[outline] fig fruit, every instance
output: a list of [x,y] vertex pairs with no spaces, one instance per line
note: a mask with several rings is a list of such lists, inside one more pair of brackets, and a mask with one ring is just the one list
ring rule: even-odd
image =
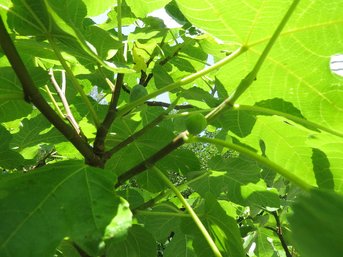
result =
[[147,89],[143,86],[139,84],[136,85],[131,89],[129,101],[132,102],[133,102],[147,95],[148,95]]
[[190,114],[186,121],[186,127],[189,133],[194,134],[198,134],[205,129],[207,125],[207,121],[204,115],[200,113],[193,113],[195,114]]

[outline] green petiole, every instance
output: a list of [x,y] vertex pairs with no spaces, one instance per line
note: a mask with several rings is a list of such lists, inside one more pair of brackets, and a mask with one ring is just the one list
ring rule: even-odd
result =
[[182,195],[175,185],[166,177],[162,171],[155,166],[151,166],[150,168],[154,170],[157,174],[170,188],[175,194],[188,212],[195,223],[205,238],[213,252],[215,257],[222,257],[222,256],[216,245],[205,227],[202,223],[201,221],[190,205]]
[[217,139],[204,137],[193,136],[188,138],[186,142],[191,143],[197,142],[208,143],[216,145],[225,147],[236,151],[258,162],[263,165],[272,169],[276,172],[306,191],[310,191],[313,187],[299,177],[293,174],[267,158],[259,155],[241,146],[225,141]]

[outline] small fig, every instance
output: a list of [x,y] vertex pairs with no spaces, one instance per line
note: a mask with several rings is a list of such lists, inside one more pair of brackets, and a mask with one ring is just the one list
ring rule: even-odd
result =
[[194,134],[198,134],[205,129],[207,125],[207,121],[204,115],[200,113],[193,113],[195,114],[190,114],[186,121],[186,127],[189,133]]
[[147,95],[148,95],[147,89],[143,86],[139,84],[136,85],[132,88],[130,93],[130,97],[129,101],[132,102],[133,102]]

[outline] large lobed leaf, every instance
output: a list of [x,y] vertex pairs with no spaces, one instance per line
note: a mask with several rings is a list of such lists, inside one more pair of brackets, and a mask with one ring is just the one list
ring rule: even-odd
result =
[[[88,167],[78,162],[67,161],[45,167],[29,174],[5,176],[0,182],[0,256],[51,256],[63,238],[68,236],[91,255],[97,255],[101,241],[117,234],[118,238],[108,241],[107,255],[152,256],[156,254],[154,240],[163,240],[172,231],[177,233],[165,250],[165,256],[207,256],[211,254],[206,242],[191,220],[178,210],[173,217],[167,208],[152,208],[152,216],[143,220],[145,228],[135,225],[126,232],[131,223],[128,205],[118,200],[111,190],[115,178],[106,171]],[[126,26],[134,21],[133,13],[146,24],[128,37],[128,45],[138,45],[146,60],[160,43],[165,58],[171,57],[166,65],[157,62],[152,71],[154,78],[147,88],[149,93],[202,68],[209,52],[216,59],[242,45],[247,46],[247,51],[215,74],[216,78],[212,81],[212,74],[204,81],[197,80],[196,84],[186,86],[181,95],[187,102],[204,109],[218,105],[217,92],[220,99],[228,96],[240,81],[251,69],[291,1],[263,1],[183,0],[171,1],[175,8],[176,2],[184,15],[183,19],[225,43],[221,45],[207,35],[196,39],[194,31],[186,30],[194,37],[191,41],[185,36],[171,37],[155,18],[143,18],[150,12],[167,4],[169,0],[145,1],[126,0],[124,12],[130,13]],[[340,131],[343,126],[341,81],[330,73],[328,66],[330,56],[339,52],[342,39],[339,29],[343,22],[340,13],[343,8],[341,1],[332,2],[303,0],[265,62],[252,87],[239,99],[239,103],[262,107],[316,122],[330,130]],[[288,119],[245,110],[235,110],[223,114],[211,124],[221,129],[220,136],[227,137],[227,130],[235,143],[239,142],[296,174],[309,183],[327,189],[343,191],[342,180],[343,140],[336,135],[320,132],[316,126],[301,126]],[[10,1],[0,0],[1,15],[9,6],[7,25],[16,32],[45,39],[48,34],[59,41],[57,47],[66,51],[63,55],[76,66],[77,74],[92,72],[95,65],[114,56],[120,44],[111,33],[101,29],[85,18],[107,10],[114,2],[106,1],[94,4],[89,1],[25,1],[13,0],[14,8]],[[268,170],[256,163],[241,157],[227,160],[216,155],[209,163],[210,175],[189,183],[204,200],[199,211],[202,220],[224,255],[244,256],[240,236],[234,218],[217,201],[217,196],[244,206],[268,208],[281,208],[276,189],[269,188],[273,181],[264,182],[262,175]],[[330,193],[303,198],[295,207],[293,227],[300,250],[305,256],[315,254],[310,245],[321,239],[305,240],[317,230],[308,221],[307,217],[315,217],[321,232],[326,230],[321,218],[334,220],[329,226],[331,232],[335,224],[342,225],[336,218],[341,212],[322,200],[326,197],[340,208],[340,199]],[[164,122],[115,154],[106,165],[117,174],[122,174],[158,151],[174,137],[172,130],[180,130],[176,120]],[[24,160],[10,147],[15,147],[27,158],[41,141],[60,143],[52,131],[43,130],[32,118],[22,120],[23,128],[12,136],[1,127],[0,153],[9,157],[0,159],[0,166],[13,169],[13,159]],[[5,93],[0,99],[7,100],[0,107],[0,122],[25,117],[32,109],[20,99],[22,94],[13,73],[4,67],[6,83],[1,86]],[[114,146],[148,123],[149,113],[143,111],[134,116],[116,121],[107,139],[108,147]],[[199,162],[191,151],[179,150],[168,156],[156,165],[165,171],[188,173],[199,170]],[[22,55],[31,67],[36,59],[49,61],[44,65],[57,64],[48,42],[31,41],[30,45],[25,39],[17,39],[16,43],[22,53],[33,50],[35,57]],[[261,226],[258,230],[256,255],[267,256],[276,254],[267,232]],[[151,192],[160,192],[165,186],[152,174],[147,172],[137,177],[138,185]],[[129,74],[125,77],[130,89],[137,82],[138,74]],[[317,207],[331,212],[331,216],[321,212],[315,215]],[[91,83],[98,84],[94,73],[88,74]],[[57,151],[70,151],[62,141]],[[72,105],[82,115],[77,98]],[[108,16],[112,19],[117,19],[115,7]],[[140,194],[135,200],[139,206],[144,201]],[[330,238],[323,249],[330,251]],[[214,82],[216,91],[207,92]],[[119,100],[120,105],[126,101],[125,95]],[[168,45],[169,36],[176,45]],[[31,131],[39,141],[29,137]],[[18,105],[11,102],[12,98],[18,100]],[[112,72],[120,69],[107,67]],[[304,221],[307,229],[301,229]],[[182,46],[177,52],[178,42]],[[20,104],[25,108],[14,108]],[[333,231],[331,235],[341,236]]]
[[5,257],[26,256],[53,256],[56,248],[64,237],[70,237],[86,251],[95,255],[104,236],[105,229],[115,215],[120,202],[111,189],[115,179],[113,175],[107,171],[86,166],[81,161],[66,161],[46,166],[30,173],[2,176],[0,183],[0,217],[1,222],[0,243],[0,255]]
[[[102,14],[98,11],[105,11],[112,6],[107,0],[98,5],[91,4],[87,0],[88,7],[82,0],[72,1],[61,1],[57,3],[53,1],[47,1],[40,0],[38,1],[13,1],[13,7],[10,2],[6,1],[0,5],[0,9],[8,10],[7,19],[7,23],[10,29],[21,35],[32,36],[37,37],[39,40],[46,39],[52,44],[46,48],[53,48],[58,51],[62,49],[78,59],[74,64],[81,68],[80,63],[90,69],[96,64],[100,62],[107,69],[113,71],[119,71],[114,63],[105,63],[103,61],[113,56],[116,51],[120,47],[120,43],[108,32],[98,27],[92,26],[93,22],[85,16],[94,16],[94,14]],[[42,43],[31,41],[31,47],[37,47]],[[128,69],[122,67],[121,72],[128,72]],[[97,36],[93,36],[96,32]],[[68,55],[64,54],[65,58]]]
[[[330,57],[342,51],[340,44],[343,40],[342,33],[339,32],[343,22],[340,14],[343,10],[343,1],[316,1],[308,0],[301,2],[291,17],[289,22],[281,33],[251,87],[238,99],[238,103],[252,105],[266,101],[272,102],[276,99],[282,99],[288,105],[293,105],[292,110],[285,108],[281,111],[316,123],[335,133],[343,130],[343,108],[341,99],[343,99],[342,80],[329,70]],[[216,0],[212,1],[191,1],[177,0],[178,4],[183,13],[190,22],[224,42],[228,52],[242,45],[248,47],[247,51],[232,62],[222,67],[215,76],[230,94],[238,84],[240,80],[250,72],[285,12],[291,1],[227,1]],[[232,115],[222,117],[221,125],[229,129],[236,135],[243,138],[240,141],[259,150],[259,143],[262,139],[266,146],[266,154],[269,159],[284,167],[295,174],[300,174],[310,185],[323,184],[314,173],[316,163],[312,161],[312,147],[317,148],[322,151],[330,165],[330,170],[336,190],[341,190],[341,165],[342,160],[338,155],[343,156],[342,137],[325,135],[293,125],[285,119],[278,119],[274,117],[259,117],[254,122],[251,116],[236,116]],[[277,110],[280,108],[268,104],[268,109]]]

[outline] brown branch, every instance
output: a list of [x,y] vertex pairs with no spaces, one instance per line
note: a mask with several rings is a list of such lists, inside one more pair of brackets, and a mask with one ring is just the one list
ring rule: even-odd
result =
[[3,22],[2,18],[0,16],[0,44],[11,65],[22,85],[25,96],[25,100],[32,102],[41,113],[68,139],[85,158],[87,163],[93,166],[103,167],[103,164],[98,156],[95,155],[91,147],[83,138],[78,135],[74,129],[63,121],[55,112],[45,100],[36,87],[21,58],[20,57],[7,31]]
[[146,88],[147,84],[145,84],[146,79],[147,77],[147,73],[145,71],[141,70],[141,76],[139,82],[139,84],[145,86]]
[[124,173],[119,176],[118,175],[118,180],[115,186],[117,188],[121,185],[126,181],[135,176],[143,172],[154,164],[173,151],[185,143],[184,138],[188,135],[186,131],[181,133],[176,137],[168,144],[150,157]]
[[72,244],[77,251],[80,256],[83,257],[92,257],[89,255],[75,243],[73,242]]
[[115,146],[110,150],[106,152],[102,155],[104,160],[108,160],[112,155],[127,145],[135,140],[141,136],[146,132],[161,122],[164,118],[171,110],[175,108],[176,104],[179,100],[179,96],[173,103],[167,105],[168,108],[162,113],[153,120],[147,125],[140,130],[136,132],[126,139]]
[[[180,50],[185,46],[181,44],[175,51],[172,55],[168,56],[159,62],[158,64],[162,66],[164,65],[178,54]],[[147,77],[146,74],[144,71],[145,74],[141,74],[144,75],[144,81],[141,77],[140,81],[140,85],[141,84],[146,87],[150,81],[153,77],[153,73],[150,73]]]
[[146,210],[144,209],[151,208],[153,206],[161,199],[165,196],[165,192],[163,191],[155,197],[140,205],[135,208],[131,209],[131,212],[135,215],[137,211],[142,210]]
[[[173,54],[168,56],[164,59],[159,62],[160,65],[162,66],[166,64],[168,62],[173,58],[178,55],[178,54],[184,46],[185,45],[180,44],[182,45],[179,45],[177,49],[175,50]],[[186,42],[185,44],[187,44]]]
[[272,231],[277,234],[278,233],[277,229],[269,226],[267,226],[263,227]]
[[141,84],[145,87],[146,87],[152,78],[153,77],[153,73],[150,73],[146,78],[144,82]]
[[117,112],[117,105],[119,98],[120,93],[123,83],[124,74],[119,73],[117,76],[116,83],[112,93],[111,101],[109,105],[108,111],[104,120],[100,125],[97,131],[96,136],[94,143],[94,151],[97,155],[102,156],[105,150],[105,141],[108,131],[114,120],[116,116]]
[[[156,46],[153,52],[150,56],[149,60],[146,63],[147,68],[153,60],[156,55],[157,55],[158,51],[158,49],[163,47],[167,34],[165,34],[162,39],[159,45],[159,47]],[[141,75],[139,83],[140,84],[146,87],[151,78],[149,80],[150,73],[147,77],[147,73],[146,72],[142,70],[141,73]],[[148,77],[148,79],[146,78]]]
[[[157,101],[146,101],[145,104],[147,104],[149,106],[154,106],[169,107],[171,104],[163,102]],[[194,106],[190,104],[187,104],[183,105],[175,105],[174,109],[176,110],[187,109],[194,108]]]
[[106,160],[110,158],[110,157],[121,149],[135,140],[141,136],[147,131],[154,127],[164,119],[165,113],[163,113],[157,117],[146,126],[140,130],[136,132],[129,137],[119,143],[110,150],[104,153],[103,157],[105,161]]
[[271,230],[276,233],[286,254],[287,257],[292,257],[292,255],[289,250],[286,242],[283,236],[282,228],[280,220],[278,215],[276,211],[271,211],[273,212],[270,212],[273,216],[276,222],[276,228],[266,227],[266,228]]
[[[179,50],[180,51],[182,47],[181,45],[172,55],[166,57],[165,59],[161,60],[158,64],[162,66],[164,65],[178,54]],[[142,85],[144,86],[148,86],[147,85],[153,77],[153,73],[150,73],[145,80]]]

